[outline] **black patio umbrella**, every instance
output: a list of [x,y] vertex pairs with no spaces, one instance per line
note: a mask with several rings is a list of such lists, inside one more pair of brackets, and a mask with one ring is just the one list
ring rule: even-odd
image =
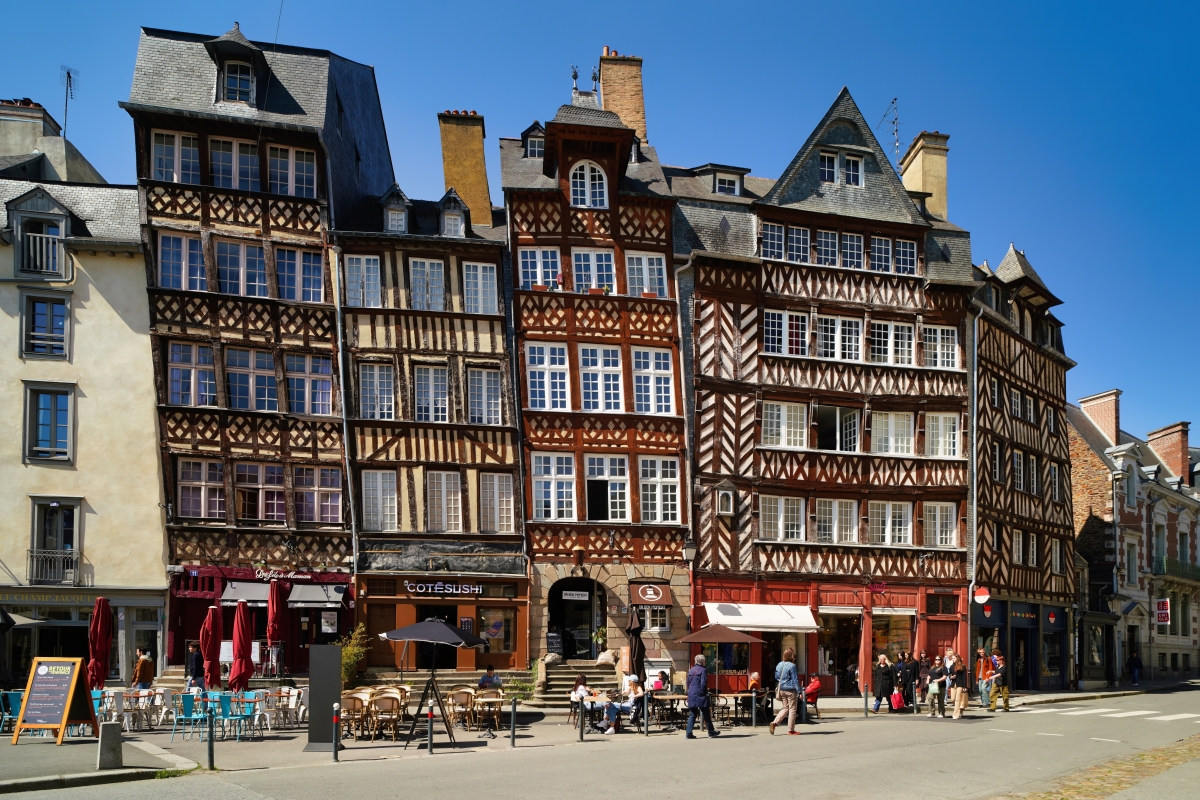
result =
[[646,676],[644,672],[644,666],[646,650],[644,643],[641,637],[643,626],[636,606],[631,606],[629,619],[625,631],[629,639],[631,673],[637,675],[644,685],[646,685]]

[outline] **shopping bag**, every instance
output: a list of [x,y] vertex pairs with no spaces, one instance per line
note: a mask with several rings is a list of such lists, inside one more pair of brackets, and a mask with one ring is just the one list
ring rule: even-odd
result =
[[898,689],[894,689],[890,699],[892,710],[901,710],[905,708],[905,702],[902,694]]

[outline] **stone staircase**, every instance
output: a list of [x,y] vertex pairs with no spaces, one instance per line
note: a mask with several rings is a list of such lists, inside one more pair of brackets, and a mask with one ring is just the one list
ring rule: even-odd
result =
[[546,678],[545,686],[536,692],[532,698],[523,704],[528,707],[565,710],[570,708],[569,693],[573,689],[576,677],[581,672],[587,677],[589,687],[597,691],[616,692],[620,687],[617,670],[613,664],[598,664],[594,661],[580,660],[571,660],[561,664],[544,666]]
[[[373,667],[357,675],[356,686],[369,686],[403,684],[412,687],[412,691],[419,695],[430,675],[430,670],[406,671],[402,673],[393,669]],[[496,674],[503,682],[502,686],[507,696],[516,693],[519,700],[528,695],[534,681],[529,671],[521,670],[497,670]],[[454,686],[462,685],[476,688],[485,670],[462,671],[445,669],[437,671],[436,676],[439,688],[445,691]]]
[[[176,692],[182,692],[186,686],[186,673],[184,665],[173,665],[167,667],[153,682],[154,687],[171,689]],[[266,689],[281,686],[287,686],[300,687],[308,685],[308,675],[301,676],[291,676],[283,678],[250,678],[249,689]]]

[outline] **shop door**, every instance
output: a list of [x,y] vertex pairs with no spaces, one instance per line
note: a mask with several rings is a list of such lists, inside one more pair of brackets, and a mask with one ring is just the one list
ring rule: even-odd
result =
[[1012,689],[1023,690],[1028,690],[1036,687],[1035,677],[1032,670],[1036,629],[1013,628],[1013,650],[1011,663],[1012,669]]
[[593,643],[592,638],[598,627],[602,625],[606,600],[606,592],[603,586],[595,581],[585,578],[566,578],[557,582],[551,587],[548,597],[548,624],[553,630],[562,634],[564,660],[597,658],[597,646]]
[[1064,633],[1056,632],[1043,632],[1042,637],[1041,658],[1040,688],[1044,690],[1063,688],[1063,646]]
[[368,607],[367,629],[371,647],[369,658],[369,666],[395,668],[396,662],[395,645],[391,642],[380,640],[379,635],[396,629],[396,606],[392,604],[379,604],[371,603]]
[[932,621],[927,623],[927,635],[928,641],[927,650],[930,654],[931,658],[935,656],[944,656],[947,649],[954,649],[957,641],[957,632],[959,623],[947,621]]
[[[457,650],[449,646],[422,642],[417,644],[417,666],[418,670],[448,669],[452,670],[457,668]],[[417,606],[417,612],[418,622],[436,618],[452,626],[457,627],[457,606],[430,606]]]

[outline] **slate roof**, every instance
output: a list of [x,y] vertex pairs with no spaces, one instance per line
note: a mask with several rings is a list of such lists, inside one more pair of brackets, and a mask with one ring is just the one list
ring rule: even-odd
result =
[[555,123],[623,129],[630,130],[615,112],[590,107],[571,104],[561,105],[551,122]]
[[[1067,421],[1090,448],[1110,470],[1116,469],[1116,461],[1105,451],[1112,447],[1132,444],[1137,445],[1141,456],[1138,462],[1142,480],[1153,480],[1163,483],[1178,478],[1146,440],[1134,436],[1123,429],[1118,432],[1119,441],[1114,444],[1108,438],[1084,411],[1081,407],[1067,402],[1066,407]],[[1192,451],[1189,455],[1194,458],[1196,452]]]
[[0,178],[0,228],[8,228],[7,203],[39,187],[71,212],[74,218],[70,230],[72,238],[91,238],[99,240],[139,243],[141,239],[137,188],[129,186],[22,181]]
[[[767,204],[807,211],[883,221],[923,225],[929,224],[908,195],[894,169],[847,89],[843,88],[830,108],[772,189],[762,201]],[[820,182],[818,156],[822,145],[834,148],[841,145],[857,149],[864,154],[861,186],[855,187]]]
[[1024,252],[1016,249],[1014,244],[1010,243],[1009,249],[995,271],[996,276],[1007,283],[1025,278],[1030,280],[1047,292],[1050,292],[1044,283],[1025,256]]
[[743,204],[698,201],[687,198],[678,198],[673,218],[674,238],[674,252],[685,255],[697,250],[746,257],[755,257],[757,248],[757,226],[756,215]]
[[41,164],[44,154],[40,153],[31,153],[6,156],[0,156],[0,177],[18,179],[34,180],[41,177]]
[[[531,189],[556,191],[559,187],[557,180],[543,173],[544,159],[525,157],[525,149],[520,139],[500,138],[500,145],[502,189]],[[644,144],[639,147],[640,157],[638,162],[628,164],[625,175],[619,188],[620,192],[666,196],[671,196],[670,187],[659,162],[655,148]]]
[[972,259],[970,234],[956,225],[938,220],[932,220],[932,229],[925,234],[926,277],[931,283],[970,286],[977,284]]
[[775,184],[775,179],[756,177],[747,175],[743,177],[743,194],[737,197],[713,192],[713,180],[711,174],[697,175],[694,169],[666,166],[662,169],[672,193],[678,198],[702,199],[741,205],[747,205],[763,198]]

